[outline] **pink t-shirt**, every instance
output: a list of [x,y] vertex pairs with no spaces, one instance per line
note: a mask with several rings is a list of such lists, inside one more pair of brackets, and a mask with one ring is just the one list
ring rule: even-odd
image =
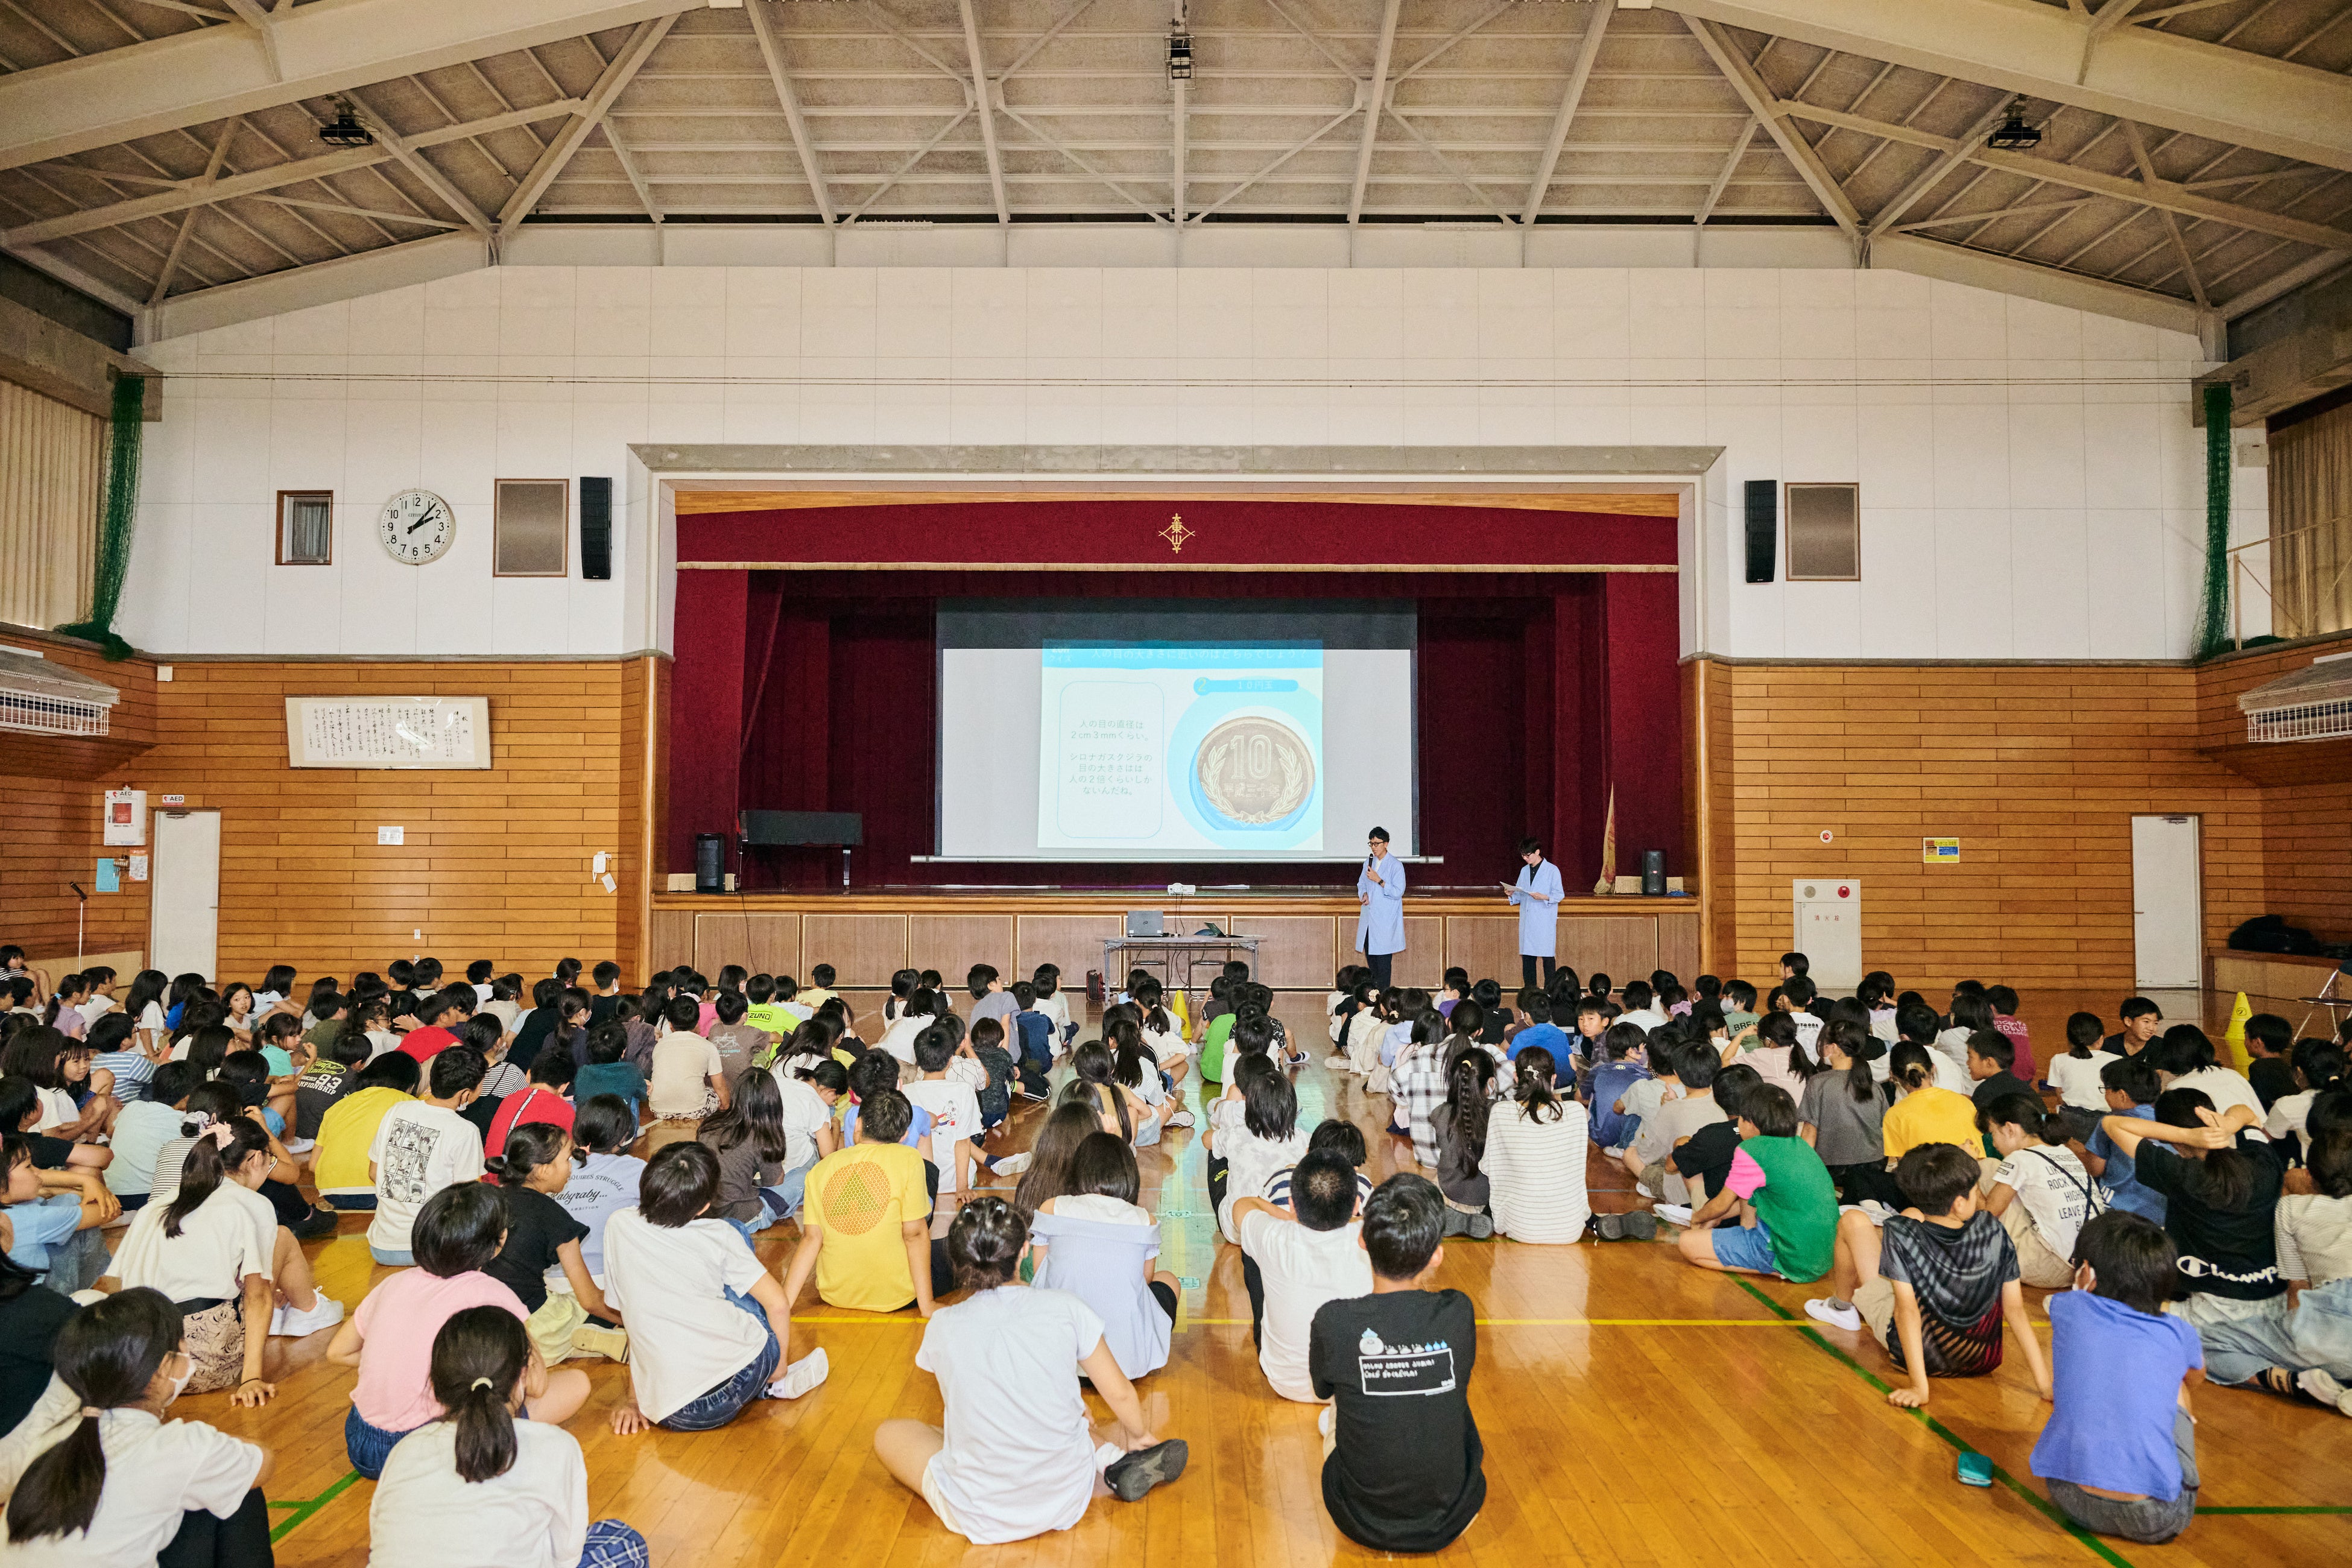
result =
[[434,1341],[441,1327],[458,1311],[478,1306],[499,1306],[513,1312],[520,1321],[529,1318],[520,1300],[509,1287],[479,1270],[443,1279],[416,1267],[396,1273],[373,1289],[360,1303],[353,1321],[362,1340],[362,1362],[352,1399],[362,1419],[384,1431],[407,1432],[438,1419],[445,1414],[430,1388],[430,1361]]

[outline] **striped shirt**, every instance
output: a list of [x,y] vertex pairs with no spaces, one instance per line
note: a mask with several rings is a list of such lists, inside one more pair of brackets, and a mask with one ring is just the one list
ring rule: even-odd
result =
[[1524,1243],[1573,1243],[1580,1239],[1591,1213],[1586,1179],[1586,1160],[1590,1143],[1588,1114],[1583,1107],[1569,1100],[1559,1121],[1531,1119],[1515,1100],[1497,1101],[1490,1116],[1481,1168],[1489,1184],[1488,1205],[1498,1234]]

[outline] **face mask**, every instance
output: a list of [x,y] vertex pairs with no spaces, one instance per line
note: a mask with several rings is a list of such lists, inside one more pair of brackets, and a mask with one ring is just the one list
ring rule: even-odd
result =
[[182,1359],[186,1363],[185,1370],[177,1377],[171,1379],[172,1385],[170,1397],[165,1401],[166,1408],[177,1399],[193,1375],[193,1360],[183,1355]]

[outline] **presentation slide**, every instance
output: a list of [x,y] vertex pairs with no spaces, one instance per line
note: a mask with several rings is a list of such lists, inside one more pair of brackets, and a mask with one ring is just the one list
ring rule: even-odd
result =
[[1370,826],[1386,826],[1396,853],[1412,855],[1416,828],[1414,683],[1416,618],[1410,604],[1340,601],[943,601],[939,614],[938,854],[943,858],[1000,860],[1210,862],[1355,860]]
[[1246,858],[1264,852],[1323,848],[1323,649],[1319,644],[1137,645],[1049,643],[1043,650],[1037,842],[1040,849],[1117,849],[1151,855],[1216,849]]

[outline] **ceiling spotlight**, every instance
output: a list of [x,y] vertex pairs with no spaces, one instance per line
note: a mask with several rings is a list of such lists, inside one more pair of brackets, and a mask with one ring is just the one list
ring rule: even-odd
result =
[[338,105],[337,118],[331,123],[321,123],[317,128],[318,138],[322,142],[338,147],[358,147],[373,144],[373,138],[370,131],[358,121],[349,107]]
[[2042,139],[2042,132],[2025,121],[2019,110],[2012,109],[2004,117],[2000,124],[1992,131],[1987,139],[1987,146],[1996,150],[2021,151],[2037,146]]
[[1192,79],[1192,42],[1189,34],[1180,28],[1171,32],[1168,41],[1167,62],[1171,80],[1187,80]]

